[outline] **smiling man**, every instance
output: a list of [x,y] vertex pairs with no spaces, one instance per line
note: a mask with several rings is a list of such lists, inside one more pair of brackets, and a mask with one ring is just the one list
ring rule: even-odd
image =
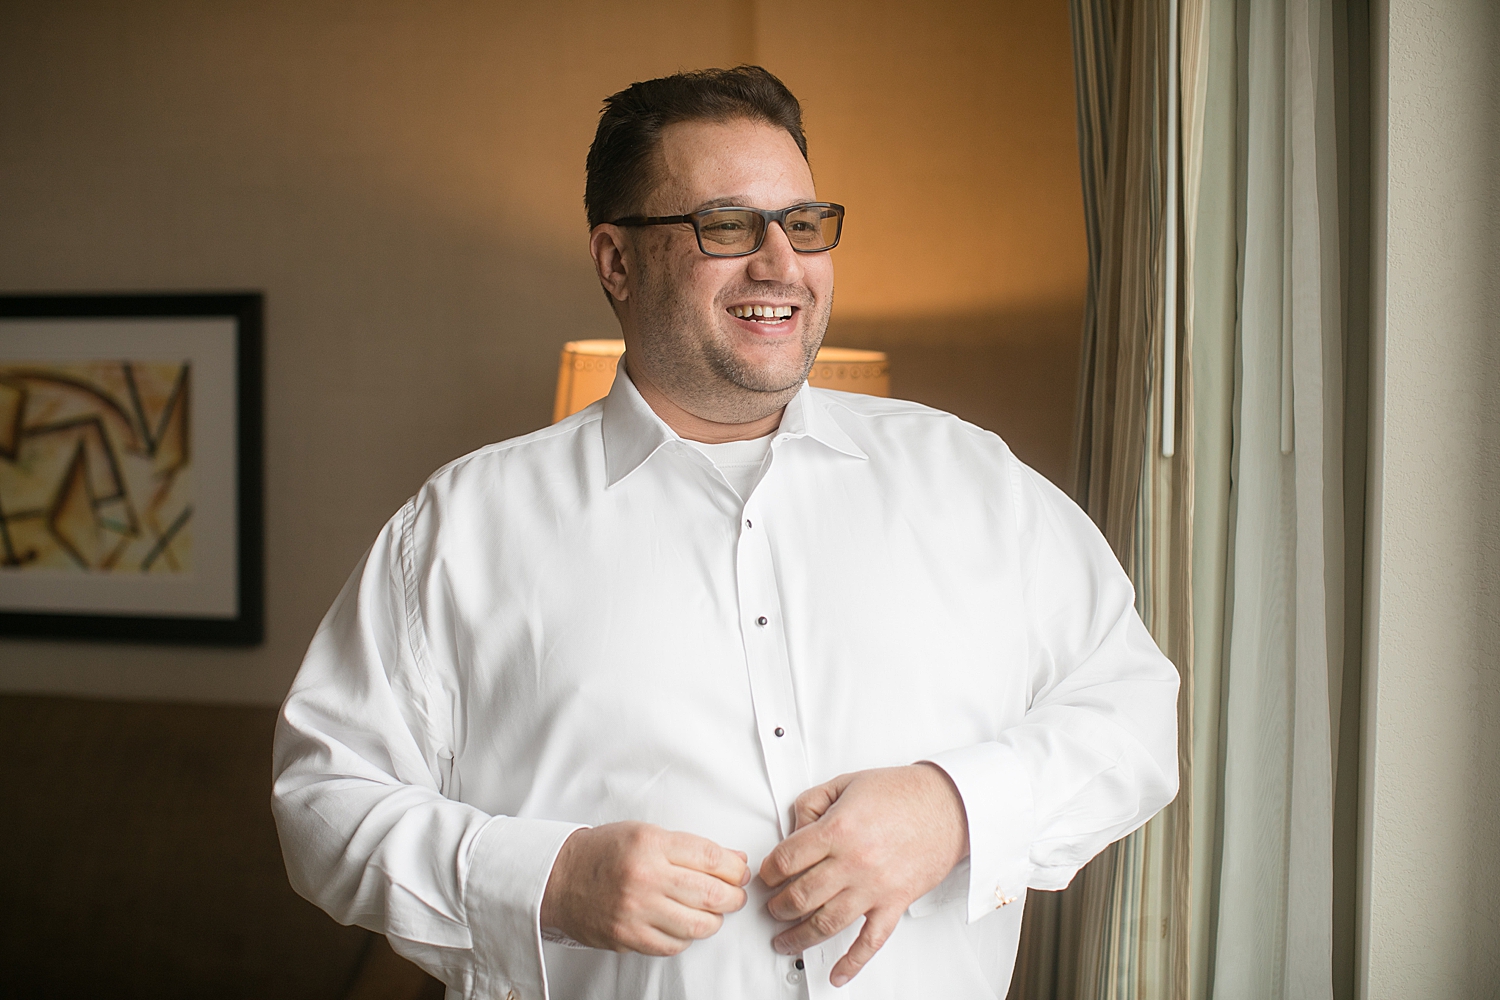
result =
[[1060,889],[1096,851],[1143,823],[1176,793],[1176,675],[1136,617],[1130,583],[1088,517],[989,433],[918,404],[815,390],[804,382],[828,324],[844,210],[815,192],[797,100],[765,70],[747,66],[641,82],[608,99],[589,155],[586,197],[592,258],[628,347],[608,398],[546,430],[482,449],[441,469],[389,523],[322,623],[284,707],[276,740],[274,808],[293,885],[338,919],[375,929],[463,997],[556,998],[998,998],[1007,992],[1026,888]]

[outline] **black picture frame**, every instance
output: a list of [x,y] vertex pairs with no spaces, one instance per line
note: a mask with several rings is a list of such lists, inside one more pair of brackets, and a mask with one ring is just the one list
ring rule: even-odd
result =
[[[183,611],[167,606],[121,611],[49,598],[48,607],[25,606],[23,569],[19,563],[0,598],[0,636],[231,646],[257,645],[264,637],[263,468],[263,295],[257,291],[171,294],[0,294],[0,353],[8,344],[40,344],[54,323],[60,332],[78,330],[110,344],[111,331],[118,328],[124,344],[132,333],[158,329],[174,344],[212,326],[218,369],[232,363],[232,373],[218,371],[216,385],[233,385],[233,400],[203,398],[196,370],[182,419],[198,421],[198,410],[233,410],[216,414],[219,443],[232,442],[233,456],[215,455],[216,468],[233,471],[233,482],[212,487],[220,494],[233,495],[232,512],[220,512],[217,523],[234,535],[216,540],[214,552],[232,553],[232,568],[220,557],[206,586],[221,595],[221,606],[207,612],[200,608]],[[129,587],[148,577],[118,571],[108,574],[76,573],[92,587]],[[225,320],[233,324],[232,348],[221,334]],[[181,434],[194,433],[193,449],[203,450],[195,425]],[[55,589],[69,585],[54,574],[46,585]],[[123,351],[106,355],[109,359],[132,357]],[[183,386],[187,385],[188,362],[182,362]],[[0,508],[0,530],[8,517]],[[0,582],[8,570],[0,566]]]

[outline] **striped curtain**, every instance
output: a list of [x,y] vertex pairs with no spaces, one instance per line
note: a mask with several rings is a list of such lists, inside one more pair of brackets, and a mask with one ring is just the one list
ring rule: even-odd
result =
[[[1180,671],[1179,752],[1181,790],[1175,802],[1140,830],[1105,850],[1062,893],[1030,892],[1012,996],[1016,1000],[1186,1000],[1188,995],[1192,780],[1193,657],[1192,598],[1193,451],[1190,302],[1183,309],[1181,272],[1191,273],[1192,244],[1180,238],[1193,224],[1177,210],[1183,203],[1176,167],[1174,128],[1192,136],[1200,124],[1204,26],[1202,0],[1183,0],[1177,13],[1169,0],[1071,0],[1085,217],[1089,249],[1089,291],[1083,341],[1074,496],[1098,524],[1136,586],[1138,610],[1157,642]],[[1176,121],[1170,72],[1181,62],[1184,121]]]
[[1076,497],[1099,525],[1136,586],[1141,617],[1183,676],[1179,729],[1181,792],[1170,808],[1088,864],[1064,893],[1030,893],[1012,997],[1027,1000],[1340,998],[1354,995],[1354,876],[1361,612],[1367,318],[1362,310],[1369,175],[1358,151],[1368,143],[1368,29],[1363,6],[1342,0],[1072,0],[1082,174],[1090,269],[1080,394]]

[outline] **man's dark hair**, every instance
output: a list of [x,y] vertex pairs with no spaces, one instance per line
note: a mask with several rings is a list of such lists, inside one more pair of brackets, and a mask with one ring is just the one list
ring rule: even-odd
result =
[[723,122],[746,117],[788,131],[806,160],[807,150],[799,102],[778,78],[760,66],[745,65],[730,69],[712,69],[681,73],[637,83],[607,98],[587,159],[585,205],[589,227],[638,213],[658,181],[657,158],[664,128],[683,121]]

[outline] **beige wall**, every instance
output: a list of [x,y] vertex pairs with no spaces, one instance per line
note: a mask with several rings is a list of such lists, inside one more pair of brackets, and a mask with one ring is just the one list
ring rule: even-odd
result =
[[[267,644],[245,651],[0,641],[0,690],[259,703],[278,702],[321,615],[378,527],[436,466],[483,443],[535,429],[549,418],[557,349],[564,340],[616,333],[588,266],[581,208],[583,161],[601,98],[632,81],[680,69],[759,59],[784,76],[805,103],[819,190],[851,209],[830,343],[884,346],[893,354],[896,393],[944,406],[1002,433],[1025,459],[1065,481],[1085,262],[1072,118],[1072,80],[1065,5],[1022,2],[897,4],[724,0],[433,4],[312,0],[0,3],[0,291],[259,289],[267,294]],[[965,212],[965,228],[949,233],[925,220]]]
[[[1084,296],[1087,264],[1079,186],[1071,48],[1066,3],[993,2],[897,3],[874,0],[760,0],[757,53],[804,101],[821,192],[851,206],[847,244],[837,263],[840,318],[883,320],[1077,308]],[[822,45],[772,44],[790,24],[811,36],[835,39],[827,59],[807,58]]]
[[1498,10],[1490,0],[1445,3],[1393,0],[1376,4],[1376,64],[1376,84],[1376,248],[1375,323],[1371,472],[1371,607],[1367,678],[1362,995],[1374,999],[1493,997],[1500,986],[1500,632],[1500,289],[1500,84]]
[[[837,302],[828,342],[890,351],[895,393],[950,410],[1002,434],[1022,458],[1065,487],[1071,484],[1071,436],[1087,264],[1075,129],[1072,56],[1066,3],[1026,0],[895,2],[889,0],[757,0],[755,56],[785,79],[804,102],[819,192],[850,207],[846,244],[839,247]],[[788,37],[791,24],[807,36],[831,41],[803,43]]]

